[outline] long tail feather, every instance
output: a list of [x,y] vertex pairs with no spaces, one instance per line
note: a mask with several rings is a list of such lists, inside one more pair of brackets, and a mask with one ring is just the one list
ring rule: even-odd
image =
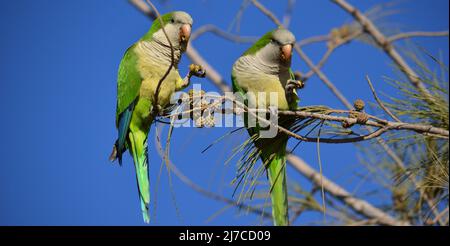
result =
[[129,132],[129,139],[131,147],[131,151],[133,159],[135,166],[137,182],[138,187],[142,213],[143,213],[143,218],[145,223],[149,223],[150,219],[149,214],[150,192],[149,187],[148,164],[148,157],[147,134],[141,131],[137,132]]
[[278,146],[276,151],[270,151],[268,154],[267,151],[263,151],[262,158],[264,163],[268,163],[267,168],[269,178],[270,186],[271,184],[270,190],[272,206],[272,214],[275,227],[276,226],[285,226],[289,225],[288,212],[288,201],[286,177],[286,149],[287,139],[284,143]]

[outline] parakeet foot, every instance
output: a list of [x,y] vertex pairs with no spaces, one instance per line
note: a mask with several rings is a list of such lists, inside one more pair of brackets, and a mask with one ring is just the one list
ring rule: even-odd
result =
[[304,88],[304,82],[303,82],[299,80],[295,80],[291,79],[289,80],[288,80],[286,85],[285,88],[286,92],[291,92],[295,89],[300,89]]
[[195,64],[191,64],[189,67],[189,77],[194,76],[198,77],[203,78],[206,76],[206,70],[200,65]]
[[158,104],[156,105],[152,108],[151,109],[150,111],[152,111],[154,115],[160,115],[163,111],[163,109],[161,105]]
[[298,80],[297,80],[292,79],[288,80],[286,85],[285,88],[286,97],[288,101],[289,102],[290,102],[294,101],[297,97],[296,93],[295,92],[296,89],[301,89],[304,87],[304,83],[302,81]]

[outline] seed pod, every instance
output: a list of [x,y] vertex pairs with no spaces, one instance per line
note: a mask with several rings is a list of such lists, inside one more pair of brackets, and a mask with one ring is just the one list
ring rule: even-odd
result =
[[354,101],[354,106],[355,110],[360,112],[360,111],[364,110],[365,104],[363,100],[359,99],[358,99]]

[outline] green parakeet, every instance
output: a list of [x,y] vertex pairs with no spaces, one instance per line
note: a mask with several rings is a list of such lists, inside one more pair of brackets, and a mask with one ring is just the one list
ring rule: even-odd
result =
[[[293,110],[297,109],[298,99],[295,89],[302,87],[302,83],[296,80],[290,67],[291,65],[292,50],[295,42],[295,37],[291,32],[285,29],[280,28],[267,33],[248,49],[234,64],[232,70],[232,77],[233,89],[249,108],[256,106],[268,109],[275,107],[279,110]],[[286,147],[288,140],[288,136],[278,132],[274,138],[259,138],[262,129],[258,123],[253,127],[248,125],[248,114],[244,114],[244,122],[250,136],[256,136],[254,143],[260,152],[260,157],[267,171],[268,177],[271,187],[271,196],[273,220],[275,225],[288,225],[288,201],[286,179]],[[293,122],[292,118],[280,118],[278,118],[278,125],[288,128]],[[270,100],[270,93],[276,93],[275,100]],[[257,94],[262,92],[266,94]]]
[[123,153],[128,150],[133,158],[136,174],[140,203],[144,220],[147,224],[150,220],[149,211],[150,195],[148,169],[149,171],[147,138],[151,123],[154,119],[154,107],[159,110],[165,108],[169,104],[172,94],[187,87],[193,75],[203,77],[205,71],[197,66],[190,66],[196,68],[194,72],[191,68],[186,78],[179,77],[178,64],[188,44],[193,21],[190,15],[184,12],[176,11],[161,16],[164,28],[171,43],[174,51],[173,66],[170,72],[161,84],[155,106],[155,92],[159,82],[167,71],[172,61],[171,46],[164,33],[159,19],[155,20],[150,29],[142,38],[127,49],[121,61],[118,72],[117,87],[116,126],[118,130],[118,137],[114,145],[110,160],[113,161],[117,159],[121,165]]

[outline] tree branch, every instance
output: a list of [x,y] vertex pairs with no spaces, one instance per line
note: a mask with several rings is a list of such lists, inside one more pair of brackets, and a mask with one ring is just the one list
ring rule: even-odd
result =
[[367,32],[394,62],[408,78],[412,85],[416,87],[430,102],[434,101],[432,96],[428,90],[419,78],[419,77],[403,58],[388,39],[381,32],[372,21],[368,18],[360,11],[356,8],[344,0],[330,0],[339,6],[351,15],[361,25],[365,32]]
[[330,39],[330,35],[326,34],[328,35],[313,36],[313,37],[306,38],[297,42],[297,45],[301,47],[311,44],[321,42],[328,41]]
[[[316,119],[324,121],[329,121],[345,123],[350,126],[357,124],[365,126],[370,126],[380,128],[367,135],[357,137],[353,138],[335,139],[320,138],[320,142],[327,143],[342,143],[357,142],[371,139],[379,136],[383,133],[390,130],[406,130],[413,131],[420,134],[433,134],[433,136],[447,139],[449,136],[449,131],[445,129],[424,124],[420,124],[408,123],[400,121],[388,121],[369,114],[352,110],[343,110],[333,109],[326,109],[324,113],[317,113],[299,110],[292,111],[288,110],[277,111],[277,115],[292,116],[303,119]],[[310,142],[316,142],[318,138],[310,138],[299,135],[260,116],[256,113],[261,113],[266,114],[272,112],[267,109],[258,109],[250,108],[241,102],[233,98],[226,96],[216,96],[204,95],[208,98],[214,98],[217,100],[210,104],[199,107],[195,107],[180,113],[175,113],[178,115],[188,115],[196,110],[203,112],[206,110],[214,111],[217,105],[230,101],[230,105],[235,105],[236,107],[231,110],[232,111],[225,109],[220,112],[227,114],[228,113],[239,114],[247,112],[264,123],[269,124],[277,128],[281,131],[299,140]],[[332,115],[333,113],[338,114],[345,114],[349,115],[348,117]],[[364,120],[358,119],[360,118],[353,115],[361,115]],[[172,117],[175,115],[168,115],[164,117]]]
[[401,122],[401,120],[392,113],[383,103],[378,97],[369,77],[370,76],[366,76],[367,81],[372,92],[375,100],[376,100],[378,104],[391,118],[398,122]]
[[449,32],[448,30],[446,31],[430,32],[422,31],[406,32],[397,34],[388,38],[388,42],[392,43],[402,39],[406,39],[414,37],[432,37],[449,36]]
[[283,17],[283,22],[284,26],[288,27],[290,24],[296,0],[288,0],[288,2],[285,13]]
[[289,154],[287,157],[287,161],[298,171],[312,182],[318,186],[322,185],[325,191],[343,202],[351,208],[356,212],[370,219],[376,219],[378,223],[385,225],[398,226],[406,226],[410,225],[409,222],[403,221],[398,220],[392,217],[388,214],[373,206],[369,203],[363,200],[356,198],[343,188],[322,175],[312,168],[306,164],[303,160],[296,156]]
[[284,26],[273,13],[269,10],[263,5],[256,0],[251,0],[254,6],[256,7],[264,14],[270,19],[277,25],[283,27],[285,27]]
[[207,24],[207,25],[202,26],[192,33],[191,38],[191,42],[197,39],[197,38],[205,33],[210,32],[229,41],[237,43],[251,43],[256,42],[258,38],[256,37],[244,37],[226,32],[211,24]]

